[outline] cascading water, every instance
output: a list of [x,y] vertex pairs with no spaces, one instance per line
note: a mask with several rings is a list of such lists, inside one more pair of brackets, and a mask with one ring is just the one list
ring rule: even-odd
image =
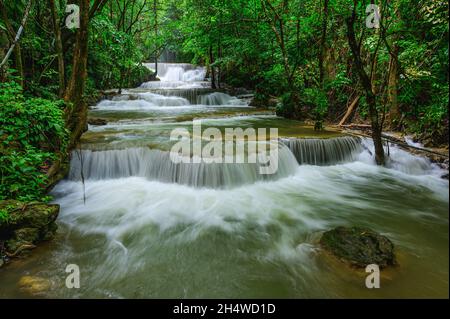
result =
[[[82,151],[82,162],[80,156],[74,153],[69,176],[69,180],[80,180],[81,176],[88,180],[97,180],[114,179],[135,176],[168,183],[176,183],[195,187],[218,188],[228,188],[248,184],[252,184],[258,181],[273,180],[295,174],[297,167],[295,159],[290,151],[285,147],[281,146],[279,150],[278,170],[276,174],[264,175],[259,173],[260,163],[250,163],[210,164],[202,163],[198,164],[186,163],[174,164],[170,158],[170,153],[146,148],[132,148],[124,150],[95,151]],[[83,175],[80,173],[83,168]]]
[[299,164],[323,165],[327,165],[347,162],[355,160],[362,150],[361,143],[361,139],[356,137],[349,137],[344,137],[325,139],[283,139],[282,142],[285,143],[294,154]]
[[231,106],[235,105],[236,106],[246,106],[247,104],[246,102],[235,97],[233,97],[227,94],[219,92],[215,92],[210,94],[199,96],[198,100],[198,104],[207,105],[211,106],[212,105],[225,106],[223,105]]
[[[90,125],[90,130],[83,135],[81,149],[73,153],[69,177],[54,188],[55,202],[61,205],[59,236],[48,248],[43,247],[24,263],[17,263],[0,270],[0,297],[33,297],[28,290],[20,289],[22,275],[34,276],[47,284],[39,286],[38,296],[64,298],[315,298],[349,297],[353,298],[448,297],[449,266],[448,205],[448,181],[440,178],[443,171],[428,161],[391,145],[387,168],[375,166],[371,140],[339,136],[331,132],[318,132],[292,121],[258,113],[243,101],[212,90],[204,78],[204,69],[186,64],[161,64],[157,66],[161,81],[145,83],[138,89],[124,90],[122,95],[101,102],[90,111],[91,116],[108,119],[105,126]],[[170,159],[170,132],[179,126],[190,132],[193,119],[203,119],[205,128],[214,127],[222,131],[227,127],[253,128],[278,127],[280,134],[278,171],[273,175],[259,175],[255,164],[174,164]],[[343,225],[366,226],[389,236],[394,242],[399,253],[400,271],[395,270],[382,277],[382,289],[365,289],[364,277],[338,264],[329,263],[317,243],[317,238],[324,230]],[[81,289],[66,289],[64,273],[68,264],[77,264],[81,272]],[[310,139],[299,138],[300,135],[322,137]]]
[[[202,67],[195,67],[189,64],[160,63],[158,65],[158,76],[161,81],[154,81],[143,83],[140,88],[147,89],[181,89],[200,88],[209,87],[209,82],[205,81],[206,73],[206,68]],[[144,64],[153,71],[157,67],[153,64]]]

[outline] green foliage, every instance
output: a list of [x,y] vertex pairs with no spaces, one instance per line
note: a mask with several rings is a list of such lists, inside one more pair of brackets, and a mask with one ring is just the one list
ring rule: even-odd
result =
[[57,153],[65,150],[67,143],[67,132],[64,125],[62,109],[65,103],[58,101],[54,102],[40,98],[26,99],[22,94],[22,88],[14,82],[0,84],[0,166],[1,176],[0,199],[17,199],[26,201],[33,200],[45,200],[49,198],[45,195],[46,177],[46,171]]
[[99,16],[91,22],[92,33],[90,39],[90,47],[89,72],[91,82],[95,88],[100,89],[118,88],[128,86],[130,80],[137,70],[144,57],[137,45],[132,35],[122,31],[118,31],[111,21],[105,16]]
[[[255,89],[255,100],[262,101],[261,105],[271,97],[278,96],[282,101],[277,108],[277,114],[288,117],[298,117],[301,110],[318,122],[328,116],[333,120],[340,120],[355,96],[362,96],[355,116],[367,120],[367,107],[360,81],[349,47],[346,20],[352,14],[353,2],[346,0],[315,1],[311,0],[263,0],[259,1],[233,0],[228,1],[214,0],[167,0],[169,8],[177,7],[170,16],[170,29],[177,37],[169,40],[182,45],[172,45],[193,56],[193,61],[216,67],[223,81],[233,86],[240,86]],[[388,2],[381,2],[383,29],[366,29],[365,24],[367,3],[357,2],[355,27],[356,37],[361,43],[362,62],[367,73],[371,73],[379,114],[389,114],[388,78],[393,48],[398,48],[398,72],[397,77],[398,107],[403,127],[413,131],[440,131],[448,125],[448,112],[445,104],[448,100],[448,12],[446,3],[432,0],[421,0],[419,4],[404,0],[397,0]],[[323,79],[318,78],[322,65]],[[328,4],[326,16],[324,3]]]
[[328,110],[328,99],[324,91],[320,89],[316,88],[308,88],[304,90],[302,97],[306,104],[310,106],[312,117],[315,122],[315,130],[319,130],[323,129],[323,124],[327,114]]
[[0,209],[0,223],[3,222],[8,221],[9,217],[9,214],[7,210],[5,209]]

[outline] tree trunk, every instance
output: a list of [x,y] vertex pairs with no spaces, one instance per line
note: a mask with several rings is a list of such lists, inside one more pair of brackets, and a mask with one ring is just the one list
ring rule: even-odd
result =
[[[157,4],[157,0],[154,0],[153,4],[154,22],[155,35],[156,37],[154,38],[158,39],[158,21]],[[158,63],[159,53],[158,44],[156,44],[155,53],[155,71],[156,77],[158,74]]]
[[59,95],[61,98],[64,96],[65,86],[65,66],[62,42],[59,16],[58,15],[58,11],[54,0],[49,0],[49,4],[51,9],[52,15],[52,20],[54,28],[55,36],[55,41],[56,51],[58,59],[58,64],[59,86]]
[[382,141],[382,128],[379,121],[375,95],[372,90],[372,85],[370,77],[366,72],[360,55],[360,48],[356,39],[354,28],[354,26],[356,15],[355,7],[352,16],[346,20],[347,28],[347,34],[349,45],[353,55],[354,63],[362,84],[365,94],[369,110],[369,114],[372,130],[372,137],[375,149],[375,160],[378,165],[385,165],[385,156]]
[[212,89],[217,89],[216,80],[216,76],[215,67],[211,65],[215,63],[214,62],[213,48],[214,47],[210,46],[209,51],[209,62],[211,75],[211,79]]
[[321,43],[320,41],[319,55],[318,59],[319,65],[319,80],[321,85],[323,86],[324,78],[324,62],[325,50],[327,33],[328,11],[328,6],[329,0],[325,0],[324,3],[323,13],[322,28]]
[[[12,46],[14,54],[15,67],[19,74],[20,79],[19,83],[24,89],[24,81],[25,77],[23,65],[21,46],[20,47],[19,40],[22,32],[25,26],[31,7],[32,1],[30,0],[25,10],[24,16],[17,35],[11,24],[7,15],[6,9],[4,6],[2,1],[0,1],[0,10],[2,14],[2,18],[7,30],[7,34]],[[6,53],[6,58],[8,58],[10,52]]]
[[348,108],[346,113],[338,125],[339,126],[343,126],[345,123],[349,118],[355,109],[358,104],[359,100],[360,100],[360,96],[357,96],[353,101]]
[[79,0],[80,12],[80,27],[77,32],[73,58],[73,64],[71,77],[64,96],[64,100],[72,105],[67,108],[67,125],[71,132],[71,137],[70,146],[73,147],[76,141],[86,129],[87,113],[87,106],[83,100],[84,89],[87,76],[88,39],[89,9],[90,0]]
[[390,109],[389,116],[391,128],[396,128],[399,124],[400,117],[400,113],[398,103],[398,58],[399,48],[397,44],[393,44],[389,64],[388,90],[388,98]]
[[[1,60],[2,62],[6,55],[8,48],[8,46],[9,42],[6,33],[1,30],[0,28],[0,62]],[[0,68],[0,83],[6,81],[7,77],[8,62],[7,64],[7,62],[1,67]]]

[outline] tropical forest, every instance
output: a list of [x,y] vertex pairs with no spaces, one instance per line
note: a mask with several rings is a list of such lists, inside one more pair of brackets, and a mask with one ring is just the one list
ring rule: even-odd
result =
[[429,0],[0,0],[0,299],[33,298],[58,299],[194,299],[217,298],[246,299],[449,298],[449,13],[447,1]]

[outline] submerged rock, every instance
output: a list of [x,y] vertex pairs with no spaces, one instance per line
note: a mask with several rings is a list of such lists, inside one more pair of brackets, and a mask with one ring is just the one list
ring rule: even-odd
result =
[[35,248],[35,245],[43,241],[51,240],[57,230],[56,219],[59,213],[59,205],[53,205],[42,203],[24,203],[14,200],[0,201],[0,209],[5,210],[8,214],[8,219],[0,221],[0,247],[3,247],[3,253],[10,257],[14,257],[19,255],[24,251]]
[[335,229],[325,232],[320,239],[320,244],[324,249],[340,259],[351,264],[353,267],[363,268],[370,264],[376,264],[381,268],[396,265],[396,260],[394,252],[394,245],[388,238],[366,228],[354,227],[337,227]]
[[107,120],[99,118],[88,118],[88,124],[96,126],[103,126],[108,124]]
[[19,284],[20,289],[25,292],[30,293],[28,294],[35,295],[44,293],[47,291],[52,287],[51,282],[47,279],[39,277],[27,276],[25,276],[20,279]]

